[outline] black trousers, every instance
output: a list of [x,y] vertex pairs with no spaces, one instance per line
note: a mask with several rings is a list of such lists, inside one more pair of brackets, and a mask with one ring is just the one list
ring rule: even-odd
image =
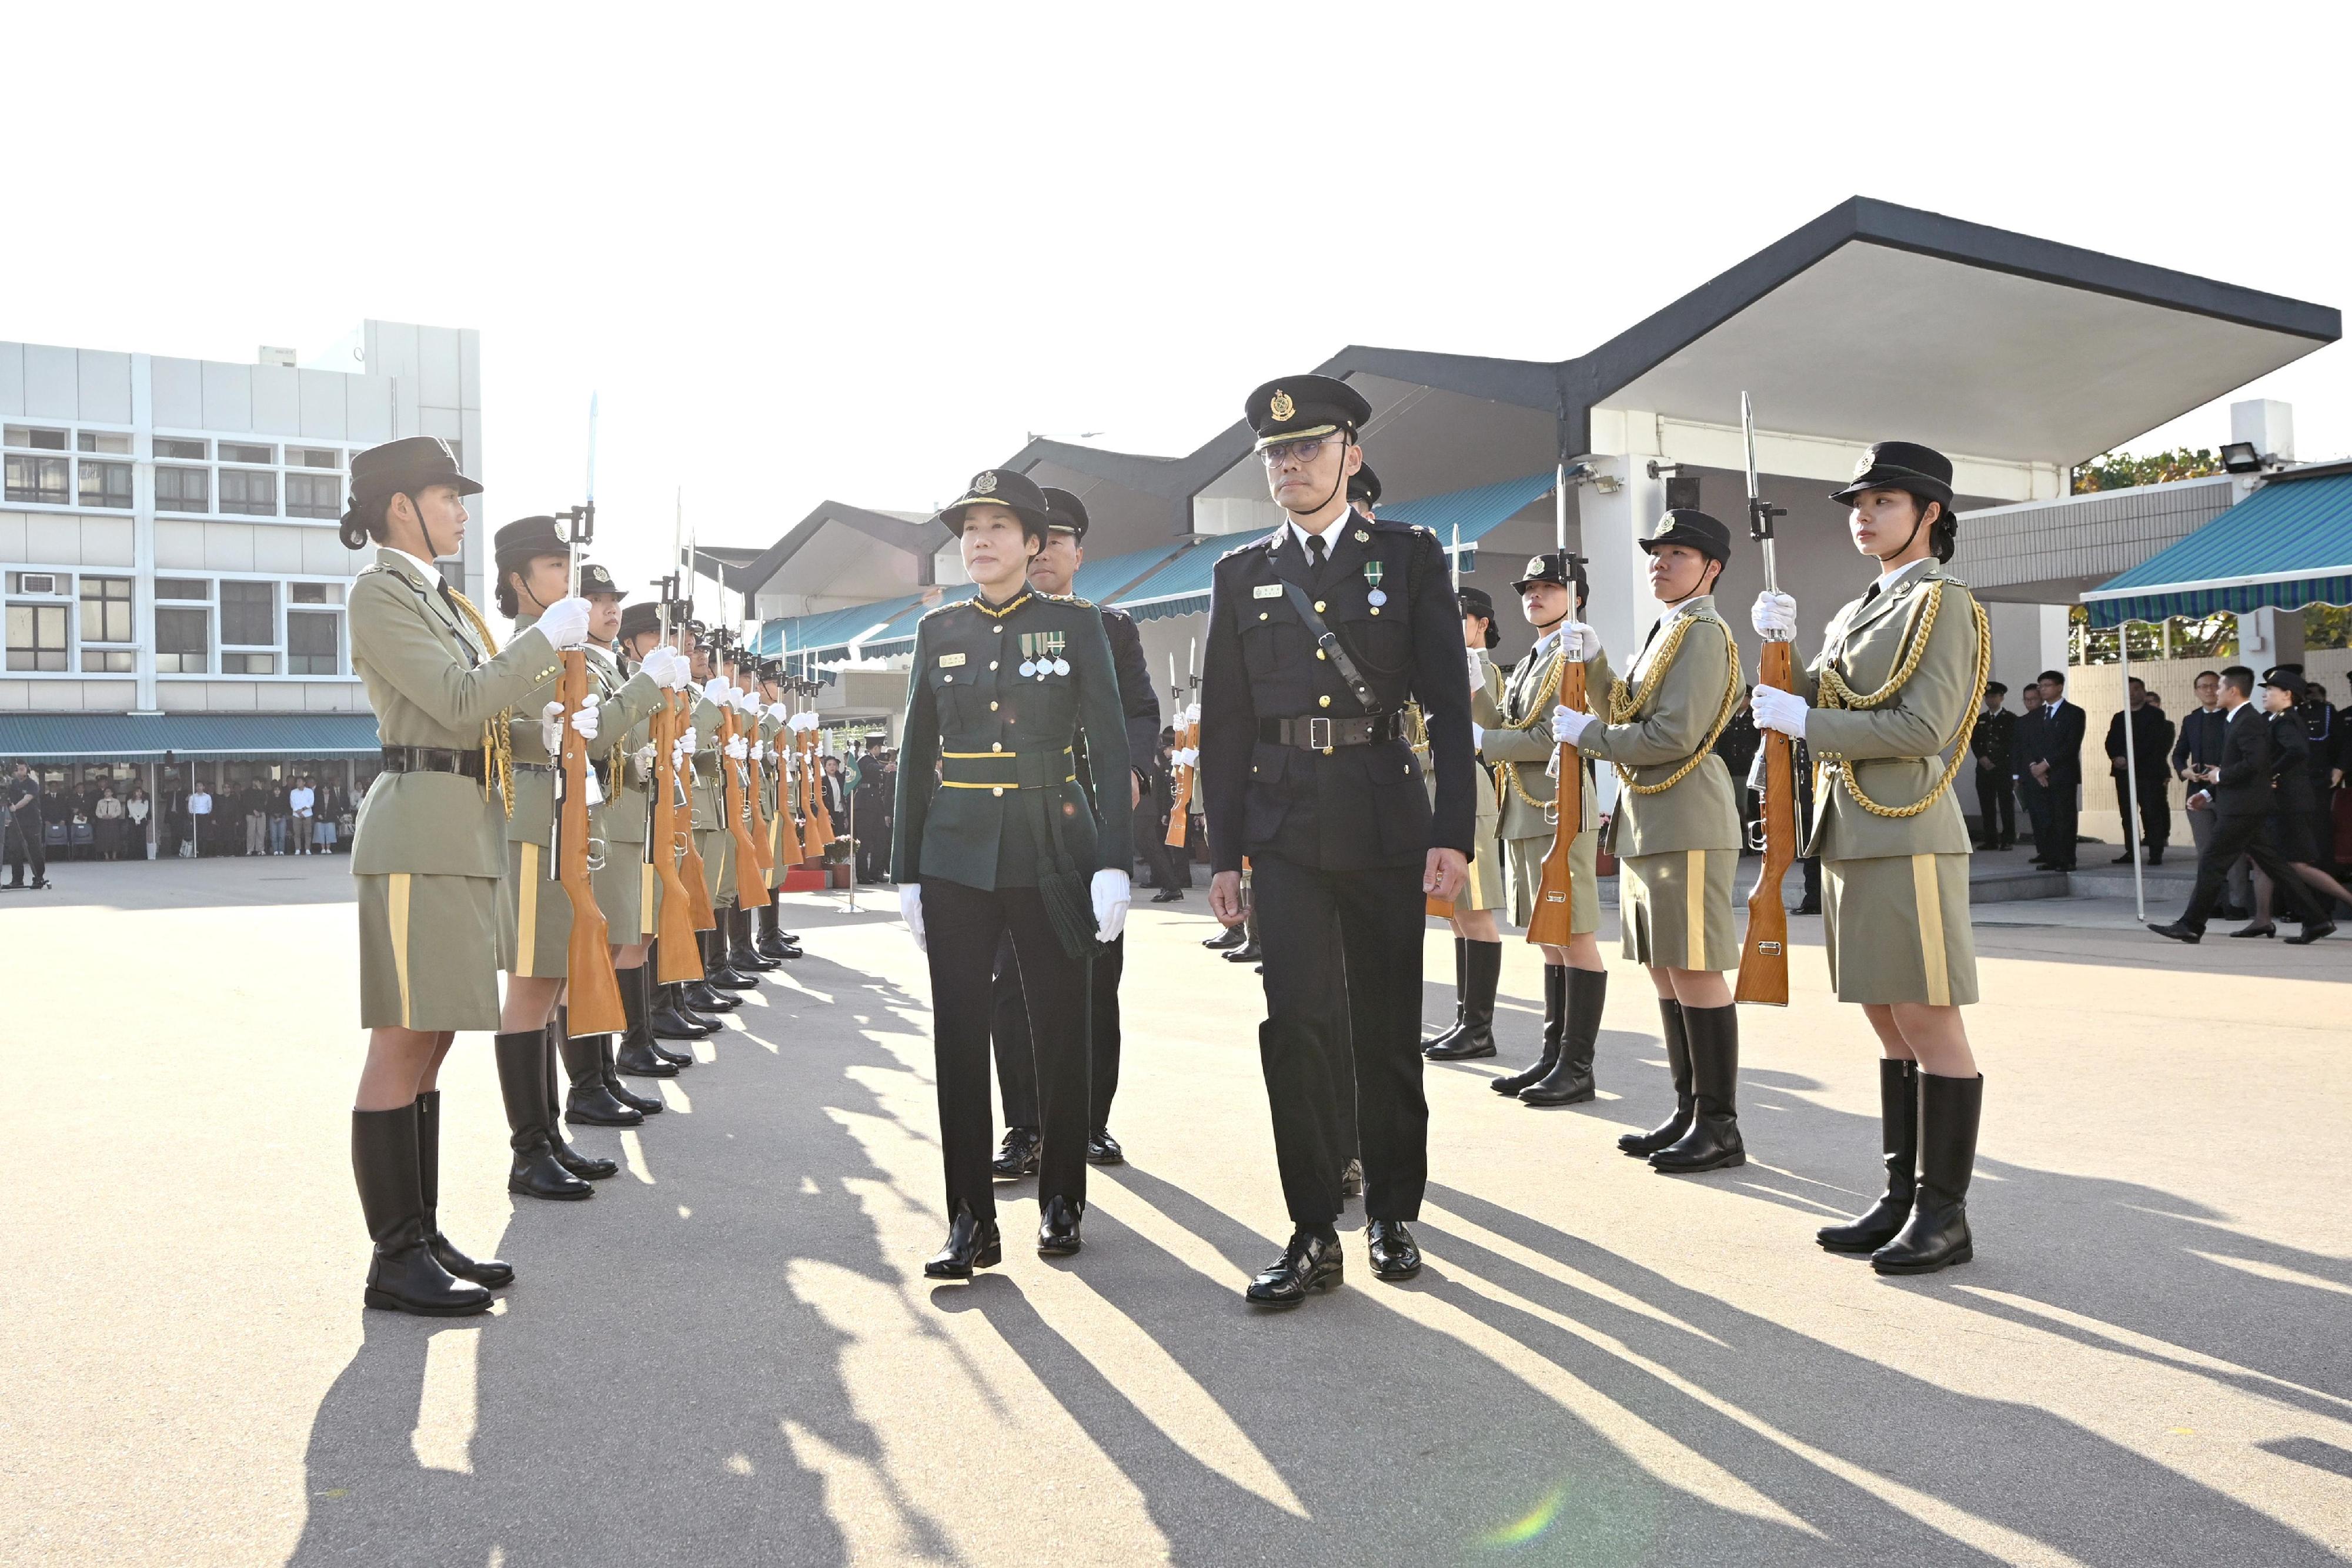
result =
[[854,875],[862,883],[879,883],[887,879],[891,835],[891,828],[887,814],[868,810],[859,813],[859,835],[856,841]]
[[1420,863],[1347,872],[1315,871],[1273,856],[1253,857],[1253,897],[1264,954],[1264,985],[1269,1018],[1260,1027],[1260,1043],[1282,1185],[1294,1225],[1328,1225],[1340,1213],[1339,1170],[1358,1151],[1347,1135],[1339,1102],[1352,1100],[1365,1177],[1365,1213],[1369,1218],[1417,1218],[1427,1178],[1427,1110],[1420,1051],[1424,906]]
[[2020,779],[2020,789],[2034,823],[2037,856],[2062,869],[2073,869],[2075,864],[2075,842],[2079,817],[2077,781],[2055,779],[2046,787],[2028,776]]
[[1139,856],[1150,870],[1153,885],[1160,889],[1190,886],[1190,877],[1180,871],[1176,852],[1165,843],[1165,824],[1155,825],[1159,820],[1155,812],[1138,811],[1133,818],[1136,846]]
[[2001,769],[1979,768],[1974,778],[1979,808],[1981,841],[1990,845],[2014,842],[2016,835],[2016,800],[2008,777]]
[[8,812],[5,830],[6,860],[12,882],[23,882],[22,866],[29,861],[31,868],[31,883],[37,883],[46,879],[46,846],[43,828],[37,823],[28,827],[13,812]]
[[2303,922],[2321,917],[2326,913],[2310,889],[2277,851],[2265,813],[2218,816],[2211,835],[2200,852],[2197,878],[2182,924],[2200,933],[2223,897],[2231,867],[2242,853],[2275,884],[2274,897],[2287,903],[2292,917]]
[[[1041,1124],[1033,1024],[1013,937],[1009,930],[999,944],[994,967],[991,1033],[1006,1125],[1036,1128]],[[1123,969],[1123,936],[1113,943],[1097,945],[1091,965],[1089,997],[1089,1131],[1105,1130],[1118,1079],[1121,1042],[1118,989]]]
[[1068,957],[1055,934],[1037,888],[983,890],[926,876],[921,883],[927,951],[933,990],[937,1089],[947,1203],[950,1218],[960,1207],[984,1220],[995,1215],[991,1162],[995,1143],[988,1078],[994,961],[1000,944],[1010,937],[1033,1023],[1039,1127],[1043,1135],[1038,1198],[1064,1196],[1084,1203],[1088,1104],[1088,961]]
[[[2140,837],[2150,852],[2161,852],[2168,843],[2169,810],[2166,785],[2168,773],[2160,768],[2152,773],[2147,769],[2140,772],[2137,802]],[[2133,813],[2129,777],[2121,773],[2113,776],[2121,831],[2128,834]],[[2127,851],[2130,843],[2127,837],[2123,847]]]

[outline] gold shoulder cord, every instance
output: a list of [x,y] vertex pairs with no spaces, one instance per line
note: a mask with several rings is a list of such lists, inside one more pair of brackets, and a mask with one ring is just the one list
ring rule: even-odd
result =
[[[1724,627],[1729,674],[1721,705],[1710,730],[1699,747],[1672,776],[1654,785],[1635,784],[1631,770],[1622,764],[1613,764],[1622,787],[1633,795],[1646,796],[1659,794],[1685,779],[1709,755],[1735,711],[1745,683],[1737,645]],[[1633,690],[1623,678],[1613,681],[1606,697],[1604,719],[1612,726],[1631,722],[1675,662],[1692,626],[1703,621],[1721,627],[1725,624],[1716,616],[1684,615],[1668,634],[1640,691]]]
[[[1939,610],[1945,579],[1931,580],[1904,632],[1907,651],[1885,684],[1872,693],[1857,695],[1848,687],[1832,664],[1825,664],[1819,678],[1820,706],[1831,709],[1867,710],[1877,708],[1895,696],[1915,672],[1922,657]],[[1978,717],[1980,701],[1972,700],[1952,744],[1956,751],[1940,779],[1919,801],[1903,809],[1885,806],[1869,798],[1857,784],[1853,763],[1833,754],[1822,753],[1823,766],[1835,769],[1847,793],[1865,810],[1881,818],[1904,819],[1918,815],[1934,804],[1952,786],[1963,758],[1969,755],[1968,744]],[[1990,668],[1991,652],[1989,616],[1981,603],[1971,601],[1977,640],[1975,692],[1979,700]]]
[[[1553,660],[1541,685],[1531,699],[1528,715],[1522,719],[1511,719],[1507,707],[1503,712],[1504,727],[1520,732],[1528,732],[1547,717],[1551,699],[1558,691],[1566,661],[1564,639],[1561,650]],[[1497,765],[1502,777],[1511,790],[1522,803],[1549,817],[1556,810],[1556,801],[1540,800],[1531,796],[1519,782],[1518,763],[1505,761]]]
[[[485,721],[484,746],[486,777],[484,785],[486,800],[491,786],[488,775],[494,773],[508,819],[511,818],[513,807],[512,772],[511,707]],[[488,657],[495,658],[499,652],[498,643],[484,618],[466,596],[452,587],[450,596],[470,622],[483,643]]]

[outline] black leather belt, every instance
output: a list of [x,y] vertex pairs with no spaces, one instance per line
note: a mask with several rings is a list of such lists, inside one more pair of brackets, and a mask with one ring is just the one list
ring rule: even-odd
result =
[[430,772],[454,773],[479,780],[484,779],[483,757],[478,749],[459,750],[417,747],[385,747],[382,752],[383,771],[393,773]]
[[1383,743],[1402,737],[1402,723],[1397,715],[1382,715],[1375,716],[1333,717],[1319,716],[1287,718],[1263,718],[1258,721],[1258,739],[1265,743],[1328,751],[1338,747]]

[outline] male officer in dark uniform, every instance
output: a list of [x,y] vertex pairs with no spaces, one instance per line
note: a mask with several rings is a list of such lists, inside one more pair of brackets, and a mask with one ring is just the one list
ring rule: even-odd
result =
[[1984,850],[2003,850],[2013,846],[2015,839],[2015,794],[2011,776],[2019,718],[2005,708],[2006,685],[1990,681],[1983,693],[1982,708],[1971,737],[1970,749],[1976,761],[1976,789],[1981,824],[1978,848]]
[[[1016,1176],[1036,1169],[1040,1135],[1036,1073],[1028,1012],[1010,931],[999,944],[993,979],[992,1035],[1007,1130],[992,1167],[997,1176]],[[1090,1114],[1086,1158],[1097,1166],[1122,1163],[1123,1150],[1108,1130],[1108,1116],[1118,1082],[1121,1041],[1118,987],[1123,969],[1123,936],[1101,946],[1093,957],[1089,998],[1091,1023]],[[1130,806],[1138,805],[1150,788],[1148,772],[1159,729],[1160,708],[1139,632],[1130,615],[1108,606],[1097,606],[1112,653],[1126,725],[1130,776]],[[1064,488],[1043,486],[1049,521],[1045,542],[1028,567],[1028,582],[1042,594],[1070,595],[1090,520],[1080,498]],[[1082,765],[1079,780],[1090,800],[1098,793]]]
[[[1467,674],[1460,619],[1442,548],[1425,528],[1360,517],[1345,493],[1364,455],[1357,440],[1370,406],[1343,382],[1307,374],[1265,383],[1244,405],[1284,526],[1273,535],[1228,553],[1215,567],[1203,689],[1202,779],[1213,860],[1212,908],[1228,926],[1241,920],[1240,870],[1245,854],[1253,866],[1268,1013],[1259,1035],[1281,1176],[1295,1233],[1284,1256],[1247,1288],[1251,1301],[1286,1307],[1340,1281],[1343,1264],[1335,1229],[1344,1160],[1329,1053],[1350,1049],[1355,1071],[1370,1264],[1382,1280],[1412,1278],[1422,1260],[1405,1222],[1416,1218],[1426,1180],[1427,1112],[1419,1048],[1425,896],[1461,893],[1475,821]],[[1408,697],[1421,703],[1435,761],[1434,808],[1402,723]],[[1330,1003],[1345,994],[1346,1028]]]

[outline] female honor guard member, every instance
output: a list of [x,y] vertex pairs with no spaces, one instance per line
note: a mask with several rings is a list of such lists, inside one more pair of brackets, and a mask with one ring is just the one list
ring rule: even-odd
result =
[[[1337,1228],[1344,1164],[1333,1058],[1347,1051],[1354,1067],[1369,1255],[1376,1278],[1401,1281],[1419,1272],[1421,1257],[1410,1232],[1427,1184],[1427,1112],[1420,1044],[1425,899],[1460,894],[1475,824],[1463,626],[1441,546],[1426,528],[1357,517],[1343,492],[1364,455],[1356,436],[1371,410],[1359,392],[1335,379],[1305,374],[1264,384],[1244,408],[1285,524],[1273,535],[1229,552],[1215,565],[1203,671],[1201,768],[1213,861],[1212,911],[1229,927],[1244,920],[1240,884],[1244,855],[1253,867],[1268,1015],[1259,1038],[1282,1183],[1295,1232],[1282,1258],[1256,1276],[1244,1294],[1257,1305],[1289,1308],[1343,1280]],[[1437,776],[1433,809],[1402,725],[1408,696],[1421,703]]]
[[1678,1123],[1688,1093],[1688,1122],[1673,1141],[1643,1150],[1647,1138],[1620,1144],[1664,1173],[1681,1174],[1739,1166],[1746,1156],[1737,1118],[1738,1019],[1731,994],[1719,971],[1738,967],[1740,951],[1732,912],[1732,881],[1742,843],[1741,821],[1730,772],[1713,749],[1745,685],[1736,644],[1714,608],[1711,588],[1728,558],[1730,537],[1723,523],[1696,509],[1673,509],[1643,544],[1654,594],[1669,612],[1651,628],[1628,683],[1613,681],[1604,654],[1586,637],[1588,694],[1601,693],[1600,718],[1556,708],[1554,735],[1590,757],[1615,763],[1622,789],[1610,828],[1611,849],[1621,856],[1622,954],[1649,967],[1671,1042],[1675,1019],[1662,1004],[1677,1003],[1690,1070],[1687,1083],[1676,1082]]
[[[662,1039],[699,1039],[716,1030],[716,1020],[687,1017],[682,984],[658,984],[658,947],[647,943],[645,982],[652,991],[648,1025],[653,1061],[681,1068],[693,1064],[693,1056],[661,1045]],[[630,606],[620,618],[620,650],[626,659],[641,664],[654,648],[665,645],[676,651],[691,639],[682,624],[673,624],[668,643],[661,642],[659,601]],[[656,758],[650,748],[650,718],[644,732],[633,732],[632,780],[646,796],[646,830],[650,834]],[[645,928],[649,934],[658,929],[659,885],[657,877],[643,910]],[[690,832],[690,789],[681,787],[677,832]],[[619,1061],[622,1070],[637,1076],[662,1076],[657,1071],[638,1071],[625,1048]],[[654,852],[668,855],[675,866],[681,850],[675,844],[654,846]],[[674,760],[677,779],[684,780],[687,766],[681,758]]]
[[[1597,636],[1577,618],[1589,592],[1583,570],[1559,551],[1529,559],[1524,576],[1512,584],[1538,642],[1510,672],[1498,701],[1474,699],[1473,718],[1484,727],[1484,754],[1497,766],[1511,918],[1523,927],[1532,919],[1544,863],[1555,841],[1557,780],[1549,773],[1557,752],[1549,721],[1566,661],[1582,662],[1598,652]],[[1579,827],[1571,841],[1570,942],[1565,946],[1544,946],[1545,1025],[1540,1055],[1532,1068],[1492,1081],[1495,1091],[1537,1106],[1581,1103],[1596,1097],[1593,1058],[1609,978],[1594,936],[1600,919],[1597,863],[1598,807],[1590,756],[1579,753],[1579,765],[1584,771]],[[1669,1022],[1669,1054],[1679,1050],[1678,1012]]]
[[[1940,570],[1957,549],[1950,461],[1933,449],[1904,441],[1873,444],[1851,484],[1830,498],[1852,504],[1849,527],[1857,549],[1878,562],[1879,579],[1830,622],[1819,657],[1798,672],[1796,695],[1759,685],[1753,700],[1758,725],[1806,741],[1821,769],[1816,823],[1806,852],[1822,857],[1825,946],[1839,998],[1861,1005],[1883,1048],[1880,1083],[1887,1191],[1863,1217],[1817,1235],[1830,1250],[1867,1252],[1881,1273],[1930,1272],[1972,1256],[1964,1203],[1972,1171],[1982,1088],[1958,1009],[1978,999],[1969,898],[1969,835],[1951,783],[1969,757],[1969,738],[1990,668],[1990,622],[1965,586]],[[1753,608],[1754,625],[1764,636],[1793,639],[1797,615],[1791,595],[1765,592]]]
[[[928,1277],[963,1278],[1002,1260],[991,1171],[990,1028],[992,966],[1002,936],[1010,931],[1032,1026],[1041,1129],[1038,1251],[1054,1256],[1077,1252],[1085,1202],[1089,1103],[1088,982],[1094,949],[1120,936],[1128,910],[1132,845],[1128,750],[1118,682],[1100,612],[1087,601],[1032,591],[1025,574],[1048,529],[1048,503],[1034,483],[1015,472],[982,471],[940,518],[955,533],[977,596],[929,612],[918,625],[895,812],[891,870],[909,931],[928,955],[933,989],[937,1088],[950,1231],[945,1248],[924,1265]],[[1094,800],[1077,782],[1082,772],[1097,785]]]
[[[499,964],[509,975],[497,1049],[511,1134],[510,1193],[547,1199],[580,1199],[593,1196],[590,1181],[616,1174],[616,1164],[574,1152],[560,1127],[553,1059],[560,1057],[571,1087],[575,1122],[633,1125],[643,1118],[615,1100],[604,1084],[603,1037],[568,1038],[559,1006],[568,969],[572,912],[569,896],[551,878],[556,768],[562,742],[560,706],[550,701],[538,713],[514,716],[511,730],[513,810],[506,823],[506,902],[499,936]],[[524,632],[562,595],[569,575],[569,547],[550,516],[510,522],[495,535],[499,608]],[[604,705],[592,700],[572,717],[572,726],[584,739],[592,763],[600,763],[657,701],[663,678],[682,678],[670,660],[649,664]]]
[[[1465,1060],[1496,1055],[1492,1025],[1502,958],[1502,941],[1494,913],[1506,900],[1496,838],[1500,818],[1489,768],[1483,761],[1475,782],[1476,809],[1474,845],[1462,897],[1455,901],[1450,923],[1454,930],[1457,1008],[1454,1024],[1423,1046],[1423,1056],[1431,1060]],[[1491,598],[1480,589],[1458,588],[1455,596],[1463,622],[1474,723],[1482,708],[1490,714],[1503,689],[1503,674],[1486,656],[1500,641]],[[1425,735],[1417,748],[1426,790],[1434,805],[1434,762]],[[1369,503],[1357,497],[1360,513]]]
[[584,601],[562,597],[501,653],[476,609],[447,586],[431,563],[461,549],[467,517],[462,497],[480,492],[438,438],[410,437],[361,452],[352,462],[352,500],[340,531],[346,549],[381,548],[351,588],[349,615],[353,666],[364,683],[383,747],[383,768],[359,808],[352,853],[361,938],[362,1024],[372,1032],[352,1118],[353,1174],[375,1249],[363,1298],[368,1305],[429,1315],[461,1315],[488,1309],[488,1291],[514,1278],[504,1262],[467,1259],[437,1229],[439,1066],[457,1030],[497,1030],[499,1019],[497,971],[505,819],[507,713],[555,683],[562,650],[584,640],[590,614]]

